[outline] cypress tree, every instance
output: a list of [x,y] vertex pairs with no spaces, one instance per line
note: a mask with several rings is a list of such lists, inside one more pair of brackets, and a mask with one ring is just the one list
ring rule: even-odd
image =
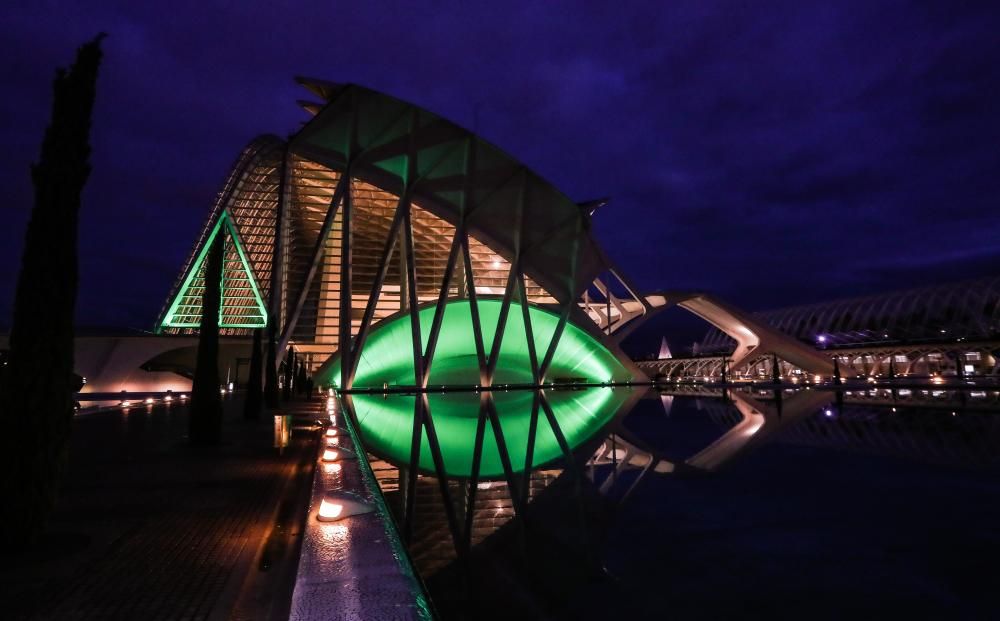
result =
[[295,383],[295,390],[297,395],[304,395],[306,391],[306,380],[307,376],[304,361],[298,361],[296,378]]
[[264,371],[265,375],[264,394],[265,403],[267,407],[272,410],[279,407],[279,398],[277,364],[277,356],[276,331],[273,314],[268,319],[268,345]]
[[292,382],[294,374],[295,354],[294,349],[290,347],[287,351],[284,369],[284,381],[282,398],[286,403],[291,399],[292,393]]
[[219,317],[221,305],[221,286],[225,241],[225,232],[221,228],[207,255],[204,280],[204,290],[196,367],[192,388],[192,399],[189,420],[189,437],[192,444],[199,446],[218,445],[221,440],[222,412],[218,366],[219,336]]
[[54,80],[52,114],[42,142],[40,157],[31,169],[35,198],[28,226],[16,294],[10,335],[8,364],[0,391],[0,423],[8,440],[0,462],[3,522],[0,531],[4,548],[26,548],[42,531],[55,503],[59,475],[67,454],[72,425],[73,395],[81,387],[81,379],[74,374],[74,316],[78,275],[77,254],[78,220],[82,191],[91,171],[89,138],[98,71],[102,56],[101,35],[78,48],[74,64],[67,70],[59,69]]
[[248,420],[259,420],[261,410],[263,393],[262,382],[262,329],[254,329],[253,334],[253,340],[249,371],[248,389],[244,406],[244,418]]

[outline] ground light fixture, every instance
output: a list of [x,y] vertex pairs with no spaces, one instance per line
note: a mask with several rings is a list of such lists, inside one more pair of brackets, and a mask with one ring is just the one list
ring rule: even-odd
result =
[[333,462],[351,459],[355,459],[356,455],[348,449],[341,447],[327,447],[324,451],[321,460],[328,463]]
[[374,512],[375,506],[357,494],[348,491],[336,490],[325,493],[318,512],[317,520],[323,522],[337,521],[348,517]]

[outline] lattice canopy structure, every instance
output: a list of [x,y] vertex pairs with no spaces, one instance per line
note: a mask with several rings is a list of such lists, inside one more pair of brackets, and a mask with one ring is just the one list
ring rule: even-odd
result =
[[[522,362],[534,384],[545,380],[567,325],[618,360],[614,377],[584,377],[589,381],[625,380],[644,377],[610,338],[615,323],[641,316],[645,307],[606,258],[589,231],[593,204],[578,205],[515,159],[474,134],[424,109],[363,87],[299,79],[322,102],[301,104],[315,116],[286,141],[268,135],[251,142],[237,161],[161,313],[157,330],[166,333],[195,333],[200,321],[206,247],[218,234],[227,237],[220,327],[224,335],[245,336],[260,326],[273,330],[279,351],[291,343],[314,371],[337,355],[340,387],[352,387],[372,328],[387,317],[410,316],[413,386],[427,385],[448,302],[467,301],[480,384],[489,385],[495,376],[506,326],[516,324],[525,344]],[[532,308],[544,308],[545,340],[532,334]],[[486,329],[480,321],[479,304],[490,302],[498,317]],[[632,309],[626,316],[620,295],[628,296]],[[604,282],[615,282],[617,294]]]
[[[1000,339],[1000,277],[995,276],[972,280],[904,290],[882,294],[793,307],[760,313],[756,315],[773,327],[804,342],[828,348],[880,345],[890,343],[920,343],[942,341],[984,341]],[[705,337],[702,351],[723,351],[732,348],[732,340],[719,330],[712,328]]]

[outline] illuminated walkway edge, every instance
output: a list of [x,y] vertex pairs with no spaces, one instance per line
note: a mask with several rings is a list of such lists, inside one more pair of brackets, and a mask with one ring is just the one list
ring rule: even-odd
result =
[[[327,416],[326,404],[332,402],[337,431],[338,446],[348,449],[358,457],[330,463],[321,461],[326,442],[325,436],[321,442],[313,482],[313,490],[304,532],[290,615],[291,621],[311,621],[325,619],[433,619],[428,598],[422,584],[415,573],[363,449],[353,450],[361,446],[349,417],[342,415],[339,400],[309,402],[314,420]],[[331,490],[341,490],[353,493],[374,506],[374,512],[349,517],[333,522],[321,522],[317,519],[324,496]]]

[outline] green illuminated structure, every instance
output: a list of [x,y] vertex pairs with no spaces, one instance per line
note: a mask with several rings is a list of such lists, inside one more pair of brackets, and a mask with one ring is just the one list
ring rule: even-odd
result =
[[267,311],[245,253],[239,241],[238,233],[226,211],[219,218],[195,260],[188,270],[183,283],[173,300],[160,324],[161,328],[197,328],[200,321],[207,251],[225,226],[229,235],[226,240],[222,286],[222,305],[220,311],[220,328],[258,328],[267,326]]
[[618,347],[614,332],[653,309],[620,275],[591,235],[591,214],[603,201],[578,204],[502,150],[458,125],[411,104],[359,86],[300,79],[320,102],[302,104],[314,117],[286,141],[269,135],[253,141],[239,157],[159,317],[157,331],[168,334],[191,334],[198,331],[205,253],[212,240],[225,229],[227,241],[220,334],[249,339],[251,329],[266,326],[275,331],[278,353],[291,345],[319,382],[344,388],[394,386],[529,384],[542,385],[556,380],[623,381],[646,378]]
[[[356,389],[412,386],[417,384],[412,353],[410,319],[408,314],[400,314],[384,321],[373,329],[361,354],[352,386]],[[476,340],[469,300],[455,300],[447,303],[433,359],[426,361],[429,386],[476,386],[481,382],[475,344]],[[619,360],[598,341],[576,326],[568,325],[564,329],[552,356],[548,376],[555,380],[597,383],[612,381],[627,381],[633,378]],[[518,384],[535,385],[523,308],[514,302],[514,312],[510,312],[499,349],[493,380],[494,385]],[[545,351],[559,325],[559,316],[536,307],[528,307],[534,351]],[[477,300],[484,347],[489,351],[503,308],[503,301],[494,297]],[[336,357],[317,371],[316,378],[321,385],[340,385],[342,371],[340,358]],[[421,350],[426,350],[436,309],[433,305],[420,308]]]

